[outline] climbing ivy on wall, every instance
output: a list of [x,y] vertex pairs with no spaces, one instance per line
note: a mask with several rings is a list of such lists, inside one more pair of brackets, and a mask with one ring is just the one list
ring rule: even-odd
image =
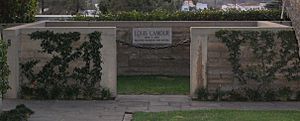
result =
[[[297,40],[294,31],[281,31],[277,32],[267,31],[246,31],[224,30],[216,32],[216,37],[220,39],[225,44],[228,49],[229,55],[228,59],[232,66],[232,70],[234,74],[234,79],[238,80],[242,84],[246,84],[252,81],[259,83],[258,88],[266,88],[270,86],[274,80],[279,80],[281,73],[285,80],[292,81],[300,81],[300,63],[298,51]],[[246,63],[241,64],[242,51],[242,47],[248,49],[249,49],[250,54],[242,57],[249,57],[246,59],[253,59]]]
[[283,41],[282,42],[282,48],[280,58],[281,56],[281,60],[283,60],[283,63],[287,63],[289,66],[282,68],[280,72],[283,73],[284,73],[285,77],[288,81],[294,81],[292,80],[300,81],[300,62],[299,51],[299,47],[297,44],[297,39],[296,39],[294,31],[290,31],[284,32],[286,31],[282,31],[278,33],[278,37],[282,40],[285,40]]
[[85,66],[81,68],[75,68],[74,71],[75,79],[80,82],[80,85],[83,85],[82,91],[84,97],[93,97],[93,96],[98,94],[99,88],[100,87],[94,85],[99,85],[101,84],[97,82],[100,82],[102,73],[101,71],[102,69],[101,65],[102,61],[101,56],[101,52],[98,50],[103,47],[103,46],[99,37],[101,36],[100,33],[91,33],[93,34],[89,34],[90,41],[88,42],[84,42],[79,49],[80,50],[82,50],[82,58],[85,64]]
[[7,62],[7,50],[8,48],[6,44],[3,40],[0,39],[0,98],[2,98],[2,95],[6,93],[8,89],[10,89],[9,83],[8,81],[8,77],[10,72]]
[[[55,33],[51,31],[44,31],[40,32],[38,31],[29,35],[31,39],[37,41],[41,41],[41,46],[42,50],[40,52],[43,54],[48,55],[52,58],[44,64],[41,60],[33,59],[21,64],[21,71],[23,79],[21,90],[21,94],[23,98],[46,99],[76,99],[81,98],[88,99],[103,98],[107,97],[101,97],[101,93],[105,89],[100,86],[102,71],[101,65],[102,61],[101,53],[100,49],[104,46],[101,43],[101,32],[95,32],[88,34],[89,41],[85,41],[78,47],[73,47],[74,43],[79,43],[81,33],[76,32],[64,33]],[[39,70],[38,72],[35,70]]]

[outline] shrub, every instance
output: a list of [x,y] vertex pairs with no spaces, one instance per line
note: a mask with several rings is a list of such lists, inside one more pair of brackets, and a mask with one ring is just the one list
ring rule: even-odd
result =
[[34,92],[35,91],[32,87],[31,89],[29,85],[27,85],[24,84],[20,86],[20,91],[21,89],[20,94],[21,98],[24,99],[30,99],[35,95]]
[[109,89],[103,88],[101,91],[101,98],[102,100],[106,100],[111,99],[111,93]]
[[5,94],[10,87],[9,88],[8,77],[10,72],[9,69],[7,62],[7,46],[3,40],[0,40],[0,91],[1,95]]
[[280,88],[278,91],[278,95],[280,100],[282,101],[286,101],[290,100],[291,94],[292,94],[292,90],[288,87],[282,87],[284,88]]
[[264,97],[263,99],[263,95],[262,92],[257,89],[248,88],[244,88],[245,96],[249,101],[263,101]]
[[208,100],[209,94],[208,89],[206,88],[199,88],[197,91],[197,95],[198,99],[203,101]]
[[65,89],[65,97],[63,98],[67,99],[71,99],[69,100],[76,99],[77,99],[80,94],[80,86],[76,85],[67,85]]
[[228,95],[229,95],[229,100],[232,101],[277,101],[279,91],[271,88],[272,89],[261,89],[246,87],[242,88],[240,88],[231,90]]
[[267,101],[276,101],[278,96],[278,92],[276,90],[272,89],[268,89],[264,94],[264,100]]
[[19,105],[17,105],[15,109],[9,111],[5,111],[0,114],[0,121],[28,121],[28,119],[30,116],[31,115],[34,113],[31,109],[28,108],[23,104]]
[[231,89],[233,90],[229,91],[227,95],[229,96],[228,99],[228,101],[247,101],[248,100],[246,96],[245,98],[245,95],[242,89]]
[[213,99],[217,101],[221,101],[226,100],[228,99],[225,97],[227,94],[227,92],[222,90],[221,85],[217,88],[216,89],[214,94],[211,95],[213,95]]
[[[174,12],[170,11],[162,10],[158,9],[150,12],[140,12],[136,11],[120,12],[101,14],[100,13],[98,17],[93,17],[81,16],[79,15],[74,18],[74,20],[79,21],[277,21],[281,20],[281,11],[279,10],[254,10],[248,11],[230,10],[226,11],[218,10],[205,10],[189,12],[177,11]],[[284,20],[289,20],[285,15]]]
[[[211,100],[216,101],[285,101],[290,100],[292,93],[291,89],[287,87],[284,87],[277,90],[273,88],[267,89],[262,89],[246,87],[240,87],[242,88],[233,89],[230,91],[222,91],[221,88],[217,88],[215,92],[211,93],[210,93],[204,88],[200,88],[197,93],[198,95],[198,99],[203,101],[207,101]],[[300,90],[298,93],[297,91],[297,95],[296,99],[299,100],[300,100]],[[214,97],[211,99],[209,99],[210,94],[211,95]]]
[[300,101],[300,91],[297,91],[296,96],[296,100],[299,101]]

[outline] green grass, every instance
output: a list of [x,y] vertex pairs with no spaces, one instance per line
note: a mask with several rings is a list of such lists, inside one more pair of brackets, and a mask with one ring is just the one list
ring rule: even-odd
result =
[[233,110],[200,110],[196,111],[182,111],[168,112],[148,113],[140,112],[134,113],[133,117],[133,121],[300,121],[300,111],[265,111]]
[[154,95],[165,94],[175,95],[176,94],[188,94],[189,92],[189,77],[178,76],[172,77],[174,76],[120,76],[119,75],[117,84],[118,93],[121,94],[150,94]]

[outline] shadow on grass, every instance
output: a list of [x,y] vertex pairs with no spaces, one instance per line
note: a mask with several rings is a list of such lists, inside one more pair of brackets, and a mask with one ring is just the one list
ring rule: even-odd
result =
[[133,94],[139,95],[139,94],[160,95],[185,95],[189,94],[189,81],[190,81],[188,76],[168,76],[152,75],[150,76],[118,76],[118,80],[117,84],[118,94],[130,94],[135,95]]

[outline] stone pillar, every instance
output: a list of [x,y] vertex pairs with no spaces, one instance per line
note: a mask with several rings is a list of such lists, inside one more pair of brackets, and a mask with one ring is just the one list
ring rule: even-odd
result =
[[19,85],[19,58],[20,40],[20,34],[19,30],[11,29],[7,29],[3,31],[3,38],[8,44],[8,51],[7,55],[9,68],[10,72],[9,79],[9,85],[11,88],[4,96],[4,97],[9,98],[16,98],[18,97]]
[[101,36],[103,47],[101,51],[102,55],[103,62],[102,65],[103,70],[101,85],[106,88],[107,88],[111,91],[112,97],[116,97],[117,95],[117,53],[116,34],[116,29],[114,26],[113,28],[109,28],[102,30],[102,36]]
[[0,113],[2,113],[2,94],[0,94]]
[[207,86],[206,73],[207,52],[207,45],[208,35],[200,35],[199,33],[199,29],[195,31],[193,30],[195,29],[191,28],[191,35],[190,54],[190,95],[193,99],[194,98],[197,96],[196,93],[197,89],[201,87],[205,87]]

